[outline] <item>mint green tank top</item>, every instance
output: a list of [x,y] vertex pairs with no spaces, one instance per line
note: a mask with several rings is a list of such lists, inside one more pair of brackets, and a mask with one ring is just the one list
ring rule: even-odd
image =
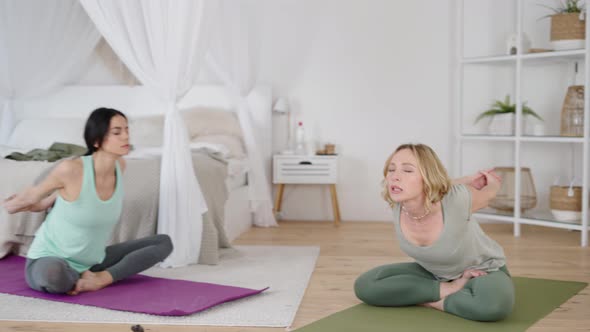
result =
[[118,161],[116,165],[116,183],[114,192],[108,200],[101,200],[96,190],[93,160],[92,156],[83,156],[83,180],[79,197],[74,202],[66,201],[58,194],[54,206],[37,232],[26,257],[33,259],[49,256],[63,258],[74,269],[80,273],[87,270],[92,266],[102,262],[105,256],[105,248],[114,227],[118,222],[122,210],[123,196],[123,188],[121,172]]
[[444,281],[453,280],[461,276],[464,270],[469,269],[483,270],[488,272],[495,271],[506,264],[506,260],[503,249],[499,244],[484,233],[477,221],[471,219],[471,192],[463,185],[453,185],[449,191],[443,198],[441,202],[444,226],[439,238],[430,246],[417,246],[407,240],[403,234],[400,225],[400,205],[398,204],[393,208],[395,231],[402,250],[409,256],[415,259],[417,263],[430,272],[438,279]]

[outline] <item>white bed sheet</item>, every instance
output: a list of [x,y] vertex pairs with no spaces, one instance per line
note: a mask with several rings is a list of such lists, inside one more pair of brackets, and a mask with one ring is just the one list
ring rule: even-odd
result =
[[226,185],[227,189],[231,192],[233,190],[241,187],[247,185],[248,161],[247,159],[227,159],[228,175],[226,181]]

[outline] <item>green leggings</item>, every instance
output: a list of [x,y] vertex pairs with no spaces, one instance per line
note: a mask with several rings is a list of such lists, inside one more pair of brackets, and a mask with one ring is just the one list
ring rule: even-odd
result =
[[[356,296],[365,303],[376,306],[408,306],[431,302],[440,301],[440,281],[436,280],[435,276],[416,263],[396,263],[377,267],[361,275],[356,281],[354,287]],[[508,271],[504,265],[499,271],[491,272],[484,276],[473,278],[469,280],[463,289],[446,297],[444,301],[444,311],[468,319],[478,321],[500,321],[511,313],[514,303],[514,287]]]

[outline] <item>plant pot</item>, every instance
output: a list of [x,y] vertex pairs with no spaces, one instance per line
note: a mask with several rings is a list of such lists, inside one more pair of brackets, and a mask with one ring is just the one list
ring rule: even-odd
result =
[[585,20],[580,20],[580,13],[562,13],[551,16],[551,22],[550,39],[553,49],[558,50],[580,49],[585,47]]
[[488,125],[488,135],[514,135],[514,125],[515,121],[514,117],[514,113],[507,113],[503,114],[497,114],[491,117],[491,120]]

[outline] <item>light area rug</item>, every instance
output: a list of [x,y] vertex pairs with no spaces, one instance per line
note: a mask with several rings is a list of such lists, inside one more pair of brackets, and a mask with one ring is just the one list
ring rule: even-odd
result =
[[214,283],[256,289],[270,287],[267,291],[252,297],[223,304],[202,312],[182,317],[167,317],[118,311],[80,305],[54,302],[5,294],[0,294],[0,320],[94,323],[120,323],[143,324],[232,326],[287,327],[291,325],[304,294],[319,254],[319,247],[273,246],[236,246],[231,249],[222,249],[220,263],[214,266],[196,265],[173,269],[152,268],[144,273],[149,276]]

